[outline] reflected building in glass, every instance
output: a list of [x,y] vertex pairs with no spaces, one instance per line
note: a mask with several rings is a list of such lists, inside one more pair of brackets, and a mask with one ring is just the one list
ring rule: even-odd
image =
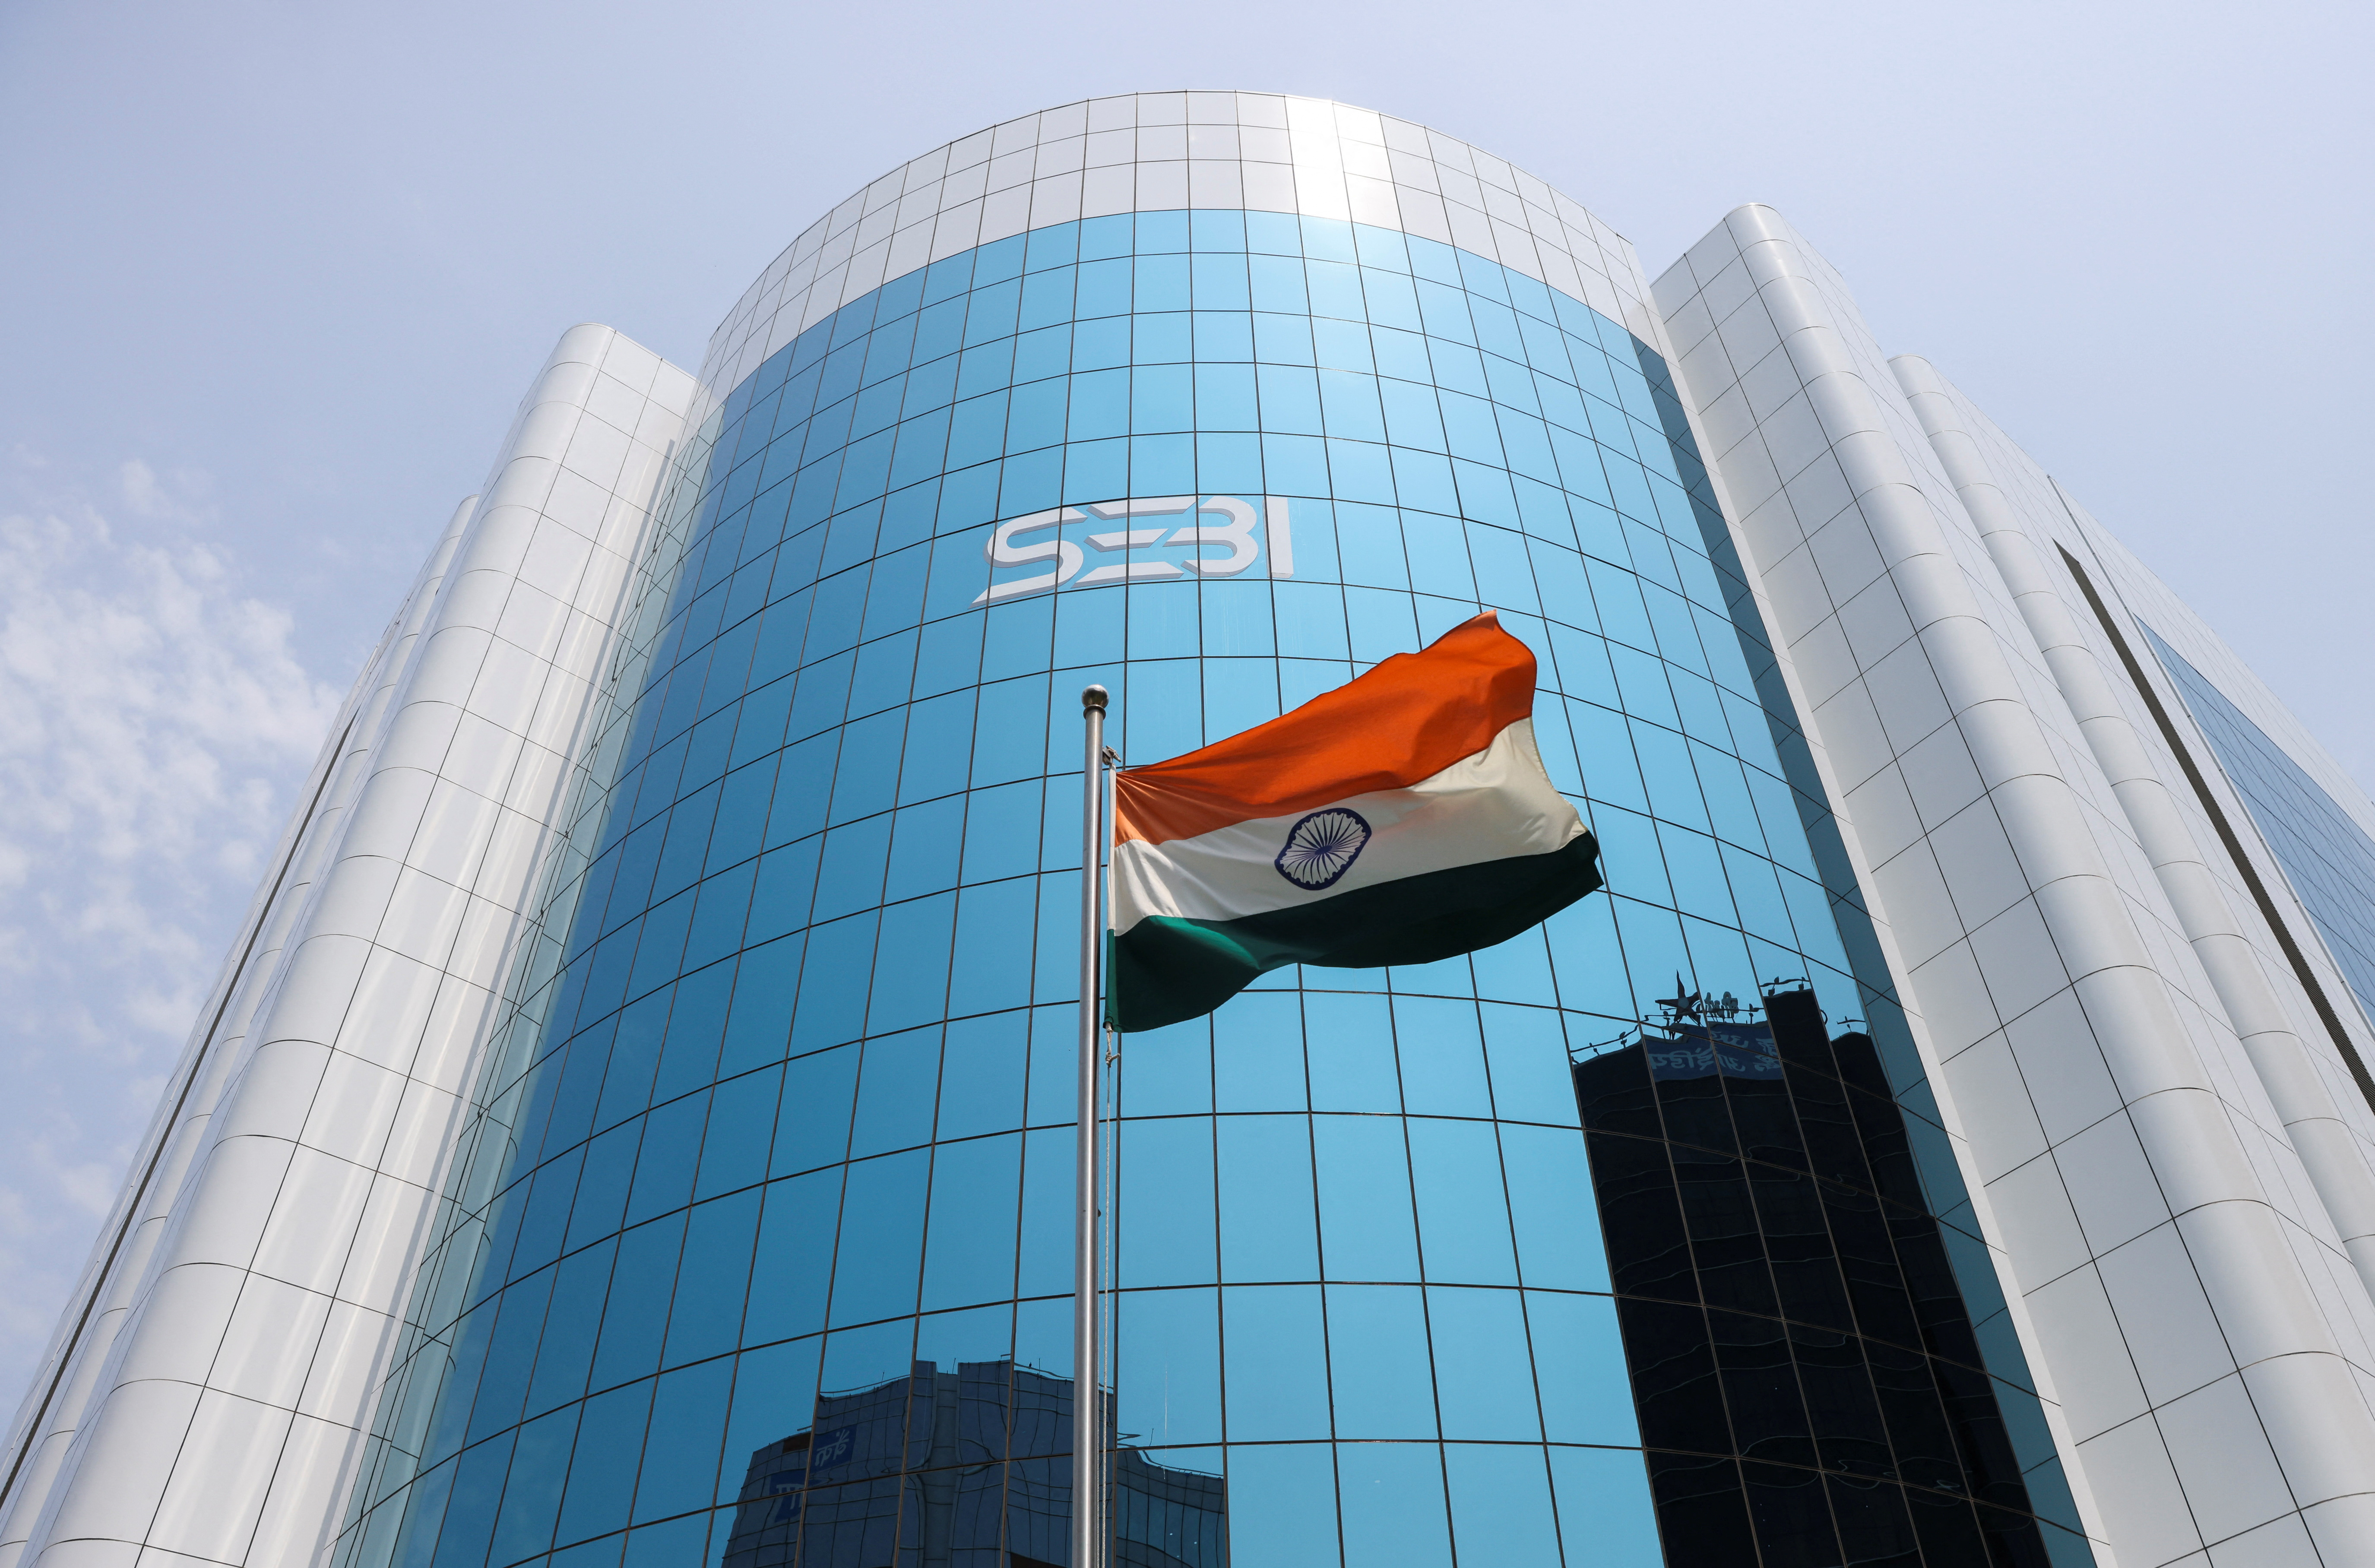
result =
[[561,1567],[1068,1568],[1078,690],[1106,685],[1124,760],[1156,761],[1263,722],[1487,608],[1538,654],[1542,758],[1601,845],[1607,888],[1508,943],[1424,968],[1278,971],[1204,1020],[1120,1039],[1111,1079],[1112,1552],[1117,1568],[2364,1562],[2375,1560],[2375,1122],[2359,1000],[2375,809],[2211,633],[1924,360],[1883,357],[1837,274],[1770,208],[1740,208],[1655,281],[1598,218],[1494,156],[1403,121],[1310,100],[1202,91],[1104,99],[1023,116],[897,169],[806,230],[736,303],[691,373],[600,327],[567,333],[358,683],[9,1442],[0,1562]]
[[[950,1373],[920,1362],[910,1376],[851,1395],[820,1395],[811,1426],[752,1454],[723,1561],[731,1568],[835,1567],[878,1562],[959,1564],[965,1568],[1030,1567],[1061,1561],[1068,1553],[1073,1383],[1006,1362],[964,1363]],[[1117,1447],[1111,1475],[1112,1562],[1119,1568],[1226,1568],[1225,1491],[1220,1475],[1152,1464],[1143,1449]]]

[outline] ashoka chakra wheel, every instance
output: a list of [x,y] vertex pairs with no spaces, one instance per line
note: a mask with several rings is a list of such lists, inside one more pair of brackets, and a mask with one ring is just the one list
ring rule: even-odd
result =
[[1302,818],[1290,831],[1274,864],[1281,874],[1300,888],[1314,891],[1334,885],[1349,869],[1373,834],[1370,826],[1358,813],[1344,808],[1328,808]]

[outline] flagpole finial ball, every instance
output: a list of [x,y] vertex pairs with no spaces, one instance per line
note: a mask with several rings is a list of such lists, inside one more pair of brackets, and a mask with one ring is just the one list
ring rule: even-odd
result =
[[1105,686],[1093,684],[1085,688],[1081,694],[1081,698],[1084,713],[1093,712],[1102,713],[1106,710],[1110,695]]

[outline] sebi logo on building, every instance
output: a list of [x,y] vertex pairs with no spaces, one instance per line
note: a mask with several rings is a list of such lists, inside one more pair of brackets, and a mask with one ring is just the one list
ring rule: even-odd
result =
[[992,570],[992,584],[972,602],[977,606],[1053,589],[1134,582],[1238,576],[1262,565],[1260,575],[1282,579],[1294,574],[1289,504],[1283,497],[1191,496],[1123,499],[1037,512],[995,524],[984,547]]

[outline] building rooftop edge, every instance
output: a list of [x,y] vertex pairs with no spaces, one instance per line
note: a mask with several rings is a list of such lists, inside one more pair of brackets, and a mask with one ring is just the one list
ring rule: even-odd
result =
[[840,305],[945,256],[1041,226],[1124,212],[1201,208],[1289,212],[1390,227],[1475,251],[1575,296],[1639,332],[1648,324],[1648,285],[1629,241],[1571,196],[1498,156],[1424,124],[1329,99],[1235,90],[1176,89],[1076,100],[995,124],[937,147],[866,184],[800,231],[742,293],[711,336],[699,378],[712,395],[722,395],[753,363]]

